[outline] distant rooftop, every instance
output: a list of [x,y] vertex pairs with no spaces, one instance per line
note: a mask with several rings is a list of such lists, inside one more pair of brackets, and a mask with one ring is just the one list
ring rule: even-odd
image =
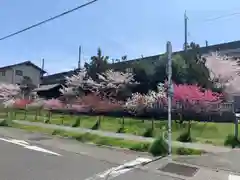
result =
[[28,65],[33,67],[37,69],[43,73],[46,73],[46,71],[45,71],[41,68],[36,65],[30,61],[26,61],[22,62],[14,64],[1,67],[0,66],[0,70],[3,69],[11,68],[15,66],[24,65]]
[[[222,51],[232,49],[236,49],[240,48],[240,41],[233,41],[231,42],[223,43],[219,44],[200,47],[199,52],[199,53],[204,54],[206,54],[210,52],[218,51]],[[68,71],[54,74],[46,76],[43,77],[43,79],[42,83],[45,84],[50,84],[61,83],[64,79],[65,76],[70,76],[77,72],[77,70],[70,70],[72,71]],[[118,66],[118,64],[123,64],[127,65],[138,62],[145,62],[153,64],[158,60],[160,59],[158,58],[162,56],[165,54],[159,54],[157,55],[152,56],[148,56],[141,58],[140,58],[114,63],[114,66]],[[180,51],[173,52],[173,55],[180,54],[184,53],[184,50]],[[187,50],[190,51],[192,50]]]

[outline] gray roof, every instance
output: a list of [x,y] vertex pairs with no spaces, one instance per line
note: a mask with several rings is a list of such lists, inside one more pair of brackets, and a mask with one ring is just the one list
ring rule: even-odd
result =
[[43,76],[42,81],[43,86],[45,84],[50,84],[57,83],[61,84],[64,83],[66,75],[67,76],[71,76],[75,74],[80,70],[79,69],[73,70],[72,70],[64,72],[54,74],[45,76]]
[[54,88],[58,86],[60,86],[60,84],[51,84],[49,85],[42,85],[39,87],[33,90],[32,92],[45,91],[47,91]]
[[43,73],[46,73],[46,71],[45,71],[41,68],[36,65],[30,61],[25,61],[23,62],[14,64],[6,66],[0,67],[0,69],[4,69],[9,68],[16,66],[23,65],[28,65],[32,66],[37,69]]

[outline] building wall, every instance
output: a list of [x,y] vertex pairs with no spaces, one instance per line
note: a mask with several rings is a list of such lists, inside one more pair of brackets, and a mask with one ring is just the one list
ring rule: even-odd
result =
[[[218,51],[220,55],[224,55],[236,57],[240,57],[240,48],[236,48],[236,49],[220,50]],[[210,51],[209,53],[205,53],[202,55],[206,55],[205,56],[210,54]]]
[[[33,84],[37,86],[40,84],[40,77],[41,73],[40,70],[37,69],[30,65],[23,64],[25,65],[20,65],[14,66],[10,68],[2,69],[0,69],[0,82],[10,83],[15,84],[20,84],[23,79],[24,76],[27,76],[31,78]],[[20,73],[21,72],[23,73]]]

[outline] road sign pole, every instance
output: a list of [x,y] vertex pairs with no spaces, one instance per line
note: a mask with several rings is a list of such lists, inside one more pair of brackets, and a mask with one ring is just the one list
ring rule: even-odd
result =
[[171,129],[171,118],[172,102],[173,89],[172,86],[172,47],[171,42],[167,42],[167,48],[166,46],[167,51],[168,65],[168,149],[169,147],[168,152],[170,157],[171,157],[172,151],[172,140],[171,135],[172,137],[171,132],[172,134]]

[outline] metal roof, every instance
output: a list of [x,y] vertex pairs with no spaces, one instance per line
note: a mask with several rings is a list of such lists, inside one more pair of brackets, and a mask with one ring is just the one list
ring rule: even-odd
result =
[[45,71],[41,68],[36,65],[30,61],[25,61],[23,62],[14,64],[6,66],[0,67],[0,69],[4,69],[9,68],[16,66],[23,65],[28,65],[32,66],[40,71],[44,73],[46,73],[46,71]]
[[58,86],[60,86],[60,84],[51,84],[49,85],[42,85],[38,88],[34,89],[32,92],[44,91],[47,91],[54,88]]

